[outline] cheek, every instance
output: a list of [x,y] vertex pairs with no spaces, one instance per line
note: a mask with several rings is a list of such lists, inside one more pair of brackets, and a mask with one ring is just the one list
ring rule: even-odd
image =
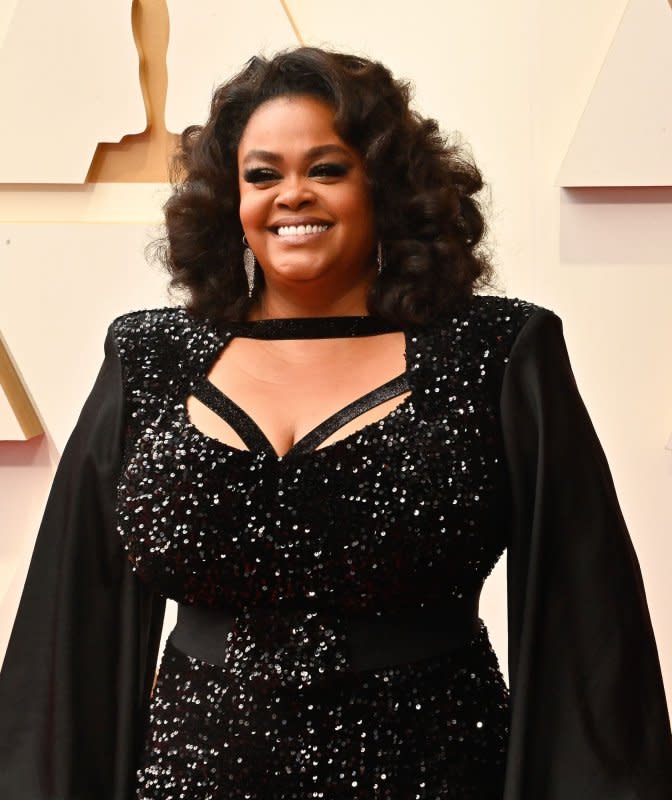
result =
[[340,216],[348,221],[350,225],[359,230],[362,236],[372,235],[374,224],[374,217],[372,199],[369,192],[363,188],[358,188],[358,190],[349,192],[343,195],[340,201]]
[[239,215],[242,226],[246,229],[250,229],[265,225],[266,215],[267,216],[265,199],[263,194],[249,191],[241,191],[239,211]]

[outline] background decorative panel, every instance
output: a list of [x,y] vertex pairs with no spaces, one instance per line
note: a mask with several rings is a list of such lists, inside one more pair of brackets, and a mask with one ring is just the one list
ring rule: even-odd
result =
[[563,162],[558,179],[559,184],[566,187],[596,186],[672,186],[672,6],[668,0],[630,0]]
[[7,396],[4,387],[0,386],[0,441],[21,440],[25,438],[24,434]]
[[7,441],[23,441],[34,437],[44,432],[35,407],[21,376],[17,366],[12,358],[7,344],[0,332],[0,442]]
[[235,74],[248,59],[262,51],[271,54],[277,50],[298,45],[299,41],[283,4],[278,0],[229,0],[226,4],[197,0],[187,3],[182,0],[167,0],[170,22],[170,39],[168,51],[168,92],[166,108],[166,123],[170,131],[179,132],[189,125],[204,122],[207,117],[212,91],[216,85]]
[[130,0],[60,0],[56,3],[45,0],[15,0],[12,12],[0,15],[0,102],[3,117],[0,129],[0,183],[78,183],[84,181],[97,145],[100,141],[117,141],[127,133],[142,131],[147,123],[138,76],[138,55],[132,33]]
[[166,305],[166,275],[157,268],[148,266],[142,251],[157,231],[145,224],[60,224],[0,223],[0,256],[2,260],[2,290],[0,294],[0,318],[7,341],[11,343],[12,354],[41,413],[45,427],[56,449],[61,453],[102,361],[104,340],[107,326],[115,316],[131,309]]

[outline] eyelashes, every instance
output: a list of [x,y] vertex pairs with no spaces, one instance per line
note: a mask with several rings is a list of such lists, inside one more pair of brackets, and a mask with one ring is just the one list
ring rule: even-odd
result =
[[246,182],[254,184],[259,183],[270,182],[277,179],[277,173],[267,168],[253,168],[253,169],[244,170],[243,177]]
[[322,177],[344,177],[350,169],[348,165],[340,163],[324,163],[313,166],[309,172],[309,176]]
[[[346,164],[333,162],[317,164],[310,168],[307,176],[317,178],[340,178],[346,176],[350,170],[350,166]],[[243,177],[246,182],[253,184],[270,183],[280,180],[283,176],[277,171],[267,167],[259,167],[249,169],[244,171]]]

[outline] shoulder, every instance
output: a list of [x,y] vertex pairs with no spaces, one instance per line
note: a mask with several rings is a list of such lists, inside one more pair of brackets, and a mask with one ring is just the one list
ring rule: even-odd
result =
[[442,338],[447,338],[454,343],[476,346],[489,344],[504,356],[508,354],[521,332],[527,327],[536,325],[539,320],[554,318],[559,321],[555,314],[550,310],[533,302],[520,298],[491,295],[476,295],[458,304],[435,321],[431,327],[436,335]]
[[128,312],[115,318],[110,325],[109,332],[114,341],[121,362],[127,393],[136,395],[140,393],[146,396],[170,394],[172,390],[186,382],[221,349],[222,339],[213,326],[193,318],[184,307],[166,307]]
[[135,347],[159,339],[170,338],[171,333],[179,335],[187,323],[188,319],[186,310],[181,307],[165,307],[159,308],[131,311],[115,318],[110,325],[110,330],[119,347]]
[[482,330],[491,329],[500,331],[504,329],[519,330],[533,316],[539,312],[549,313],[549,310],[531,301],[520,298],[495,295],[475,295],[459,304],[444,316],[469,324],[477,324]]
[[138,353],[144,358],[153,353],[168,352],[173,359],[186,352],[196,353],[219,346],[221,337],[213,326],[192,317],[184,307],[166,307],[154,309],[133,311],[115,318],[110,325],[110,331],[115,340],[120,353],[128,360]]
[[506,368],[517,341],[527,329],[541,319],[552,318],[559,319],[549,310],[534,303],[520,298],[489,295],[476,295],[456,305],[431,323],[421,334],[424,357],[421,361],[427,373],[426,380],[445,381],[447,375],[461,375],[463,385],[480,386],[494,397],[500,389]]

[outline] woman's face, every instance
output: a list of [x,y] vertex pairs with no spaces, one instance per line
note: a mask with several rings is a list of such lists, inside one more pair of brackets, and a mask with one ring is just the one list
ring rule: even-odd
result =
[[344,290],[362,280],[368,271],[375,275],[375,231],[373,207],[369,185],[361,156],[341,139],[334,129],[332,108],[323,101],[307,96],[288,96],[267,101],[254,111],[244,130],[238,148],[240,218],[248,243],[264,271],[267,283],[320,280],[326,291]]

